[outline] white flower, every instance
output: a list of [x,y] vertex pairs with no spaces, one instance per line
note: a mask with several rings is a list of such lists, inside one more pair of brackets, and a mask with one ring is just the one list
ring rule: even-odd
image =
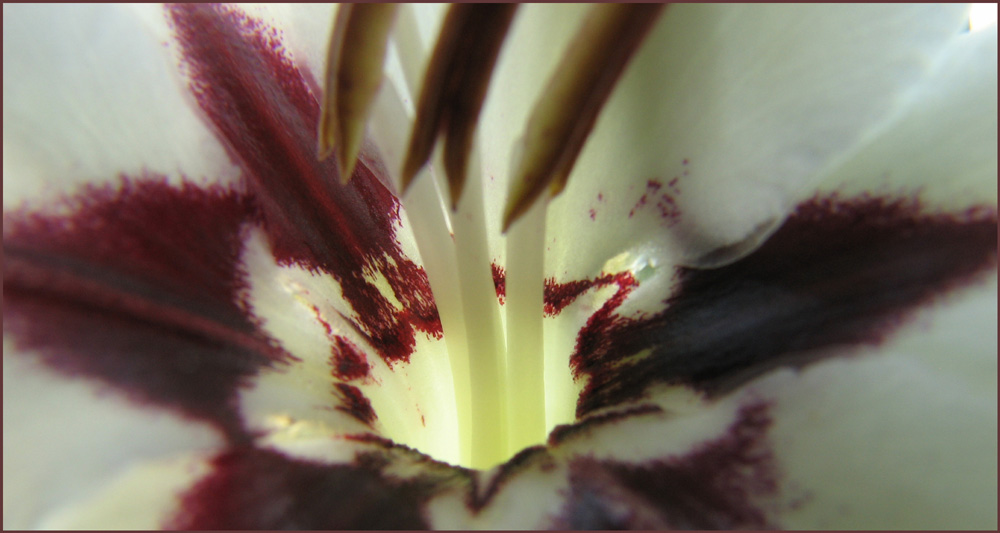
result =
[[453,385],[451,356],[521,319],[495,300],[488,266],[516,264],[497,229],[510,162],[530,107],[584,11],[569,5],[522,6],[503,50],[478,129],[480,176],[449,223],[441,215],[430,171],[401,203],[392,195],[409,121],[410,96],[439,20],[439,9],[402,9],[361,168],[347,187],[336,184],[333,163],[315,161],[316,94],[331,17],[327,8],[171,6],[4,6],[4,527],[469,528],[996,528],[996,28],[964,32],[965,9],[957,6],[670,6],[606,105],[563,194],[522,222],[544,230],[547,317],[544,321],[545,432],[525,439],[542,444],[487,472],[448,465],[468,460],[467,422]]

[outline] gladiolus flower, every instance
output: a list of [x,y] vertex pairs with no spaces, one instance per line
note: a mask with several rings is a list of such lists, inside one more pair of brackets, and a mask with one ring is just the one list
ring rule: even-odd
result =
[[403,195],[399,178],[421,79],[444,11],[431,6],[401,6],[394,17],[382,82],[349,183],[340,181],[337,158],[318,159],[321,81],[332,16],[327,6],[4,6],[4,526],[9,528],[376,529],[405,528],[996,528],[997,26],[969,32],[965,6],[677,5],[665,9],[623,71],[579,153],[561,196],[536,203],[502,235],[501,219],[528,116],[588,8],[558,5],[523,5],[511,21],[476,126],[463,191],[454,212],[436,151]]

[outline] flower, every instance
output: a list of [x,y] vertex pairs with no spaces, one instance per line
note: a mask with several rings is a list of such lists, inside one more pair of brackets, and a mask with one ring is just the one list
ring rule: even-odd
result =
[[[460,253],[449,268],[450,237],[427,175],[402,203],[392,193],[411,87],[437,18],[432,12],[401,10],[394,39],[399,43],[358,169],[349,185],[338,185],[333,163],[315,160],[316,73],[330,13],[190,5],[156,9],[109,6],[4,6],[4,430],[4,527],[451,528],[996,527],[996,506],[996,29],[962,33],[962,9],[951,6],[672,6],[637,55],[589,139],[567,190],[534,223],[545,230],[546,444],[527,448],[493,470],[478,471],[441,461],[463,460],[461,410],[449,385],[453,331],[496,333],[475,305],[510,323],[518,319],[499,267],[520,261],[489,228],[497,227],[509,160],[525,116],[558,54],[579,17],[562,6],[525,6],[515,21],[479,124],[482,187],[471,187],[450,224]],[[449,293],[446,273],[450,267],[466,293]],[[462,300],[475,282],[496,294]],[[486,212],[474,209],[479,189]]]

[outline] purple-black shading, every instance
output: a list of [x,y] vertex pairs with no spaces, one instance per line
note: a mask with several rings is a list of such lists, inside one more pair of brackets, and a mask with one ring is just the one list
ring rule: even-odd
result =
[[706,443],[686,455],[637,464],[582,457],[570,463],[570,487],[566,505],[555,524],[558,529],[655,529],[688,530],[768,528],[769,522],[759,500],[777,492],[777,474],[766,440],[766,434],[771,422],[766,404],[752,404],[741,409],[735,422],[722,437]]
[[[645,320],[610,316],[589,323],[579,335],[577,347],[571,361],[576,373],[590,375],[590,381],[578,401],[577,415],[640,398],[646,387],[655,382],[689,385],[714,395],[723,393],[776,366],[802,366],[832,354],[849,354],[848,346],[878,344],[887,338],[916,308],[953,289],[969,284],[996,267],[997,221],[995,210],[980,208],[957,214],[925,214],[917,201],[863,197],[847,200],[834,197],[806,201],[757,251],[730,265],[710,270],[681,269],[678,287],[663,311]],[[649,356],[628,364],[619,361],[645,349],[653,349]]]
[[426,529],[428,525],[421,507],[431,493],[422,485],[393,479],[360,462],[354,465],[331,465],[289,458],[277,452],[252,448],[234,448],[213,459],[211,472],[182,497],[179,511],[168,527],[173,529],[196,530],[236,529],[241,530],[283,530]]
[[[284,51],[277,31],[231,7],[199,4],[172,5],[167,11],[182,53],[184,69],[190,80],[190,88],[202,113],[241,171],[247,187],[257,201],[271,248],[279,264],[294,264],[335,277],[360,320],[359,328],[387,362],[407,361],[414,348],[416,330],[440,337],[442,330],[425,272],[404,255],[395,235],[400,221],[400,203],[378,178],[377,156],[363,154],[348,185],[341,185],[333,158],[320,162],[317,157],[316,127],[319,117],[318,89],[310,73],[295,65]],[[367,270],[381,271],[403,307],[399,311],[363,273]]]
[[64,201],[71,215],[49,215],[18,210],[4,216],[4,326],[18,349],[36,351],[45,365],[64,375],[94,379],[117,388],[136,401],[173,408],[189,416],[214,422],[232,442],[246,440],[236,405],[236,390],[261,368],[289,358],[259,328],[242,297],[247,289],[239,264],[242,226],[256,217],[252,204],[241,194],[219,187],[200,188],[190,184],[170,186],[162,176],[145,176],[137,181],[123,177],[120,185],[92,186]]

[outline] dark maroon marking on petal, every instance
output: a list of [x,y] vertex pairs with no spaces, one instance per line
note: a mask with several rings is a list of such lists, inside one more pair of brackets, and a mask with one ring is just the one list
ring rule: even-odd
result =
[[722,437],[704,444],[692,452],[676,458],[668,458],[637,465],[586,458],[576,459],[570,465],[570,490],[567,504],[554,527],[561,529],[665,529],[691,530],[761,528],[773,527],[758,502],[778,491],[777,475],[766,439],[766,433],[771,422],[766,405],[756,404],[741,410],[736,421]]
[[505,288],[505,269],[492,262],[491,264],[491,268],[493,280],[498,300],[501,305],[505,304],[505,299],[506,295]]
[[589,208],[589,215],[591,219],[592,220],[596,220],[597,213],[595,209],[591,208],[590,210]]
[[[170,6],[168,11],[181,49],[192,92],[204,116],[243,173],[248,189],[258,201],[271,247],[278,261],[330,274],[340,283],[344,297],[358,314],[361,329],[388,364],[407,360],[415,347],[415,329],[439,337],[443,332],[425,272],[404,256],[395,234],[400,221],[400,204],[375,173],[378,169],[371,154],[363,154],[348,186],[340,185],[335,160],[317,161],[315,133],[319,115],[316,84],[310,73],[297,67],[284,52],[277,31],[233,8],[196,4]],[[404,310],[398,310],[365,276],[365,272],[381,271]]]
[[333,344],[331,348],[332,354],[330,360],[333,376],[339,379],[347,381],[368,378],[370,375],[370,368],[365,355],[358,347],[342,336],[332,336]]
[[593,428],[637,416],[663,413],[663,408],[653,404],[644,404],[622,410],[590,416],[581,421],[571,424],[557,425],[550,433],[547,440],[548,445],[553,446],[558,445],[573,437],[586,434]]
[[341,405],[337,406],[336,409],[346,413],[371,427],[377,419],[377,415],[372,407],[369,399],[365,397],[361,390],[354,386],[342,383],[334,383],[336,395],[341,399]]
[[611,306],[610,310],[617,308],[638,284],[630,272],[625,272],[616,274],[604,274],[596,278],[563,283],[558,283],[552,278],[546,279],[544,283],[544,316],[556,316],[582,294],[590,289],[603,287],[613,284],[617,284],[619,288],[614,296],[601,309]]
[[428,525],[423,508],[428,496],[427,487],[390,478],[365,465],[331,465],[289,458],[277,452],[251,448],[240,448],[227,451],[214,459],[211,472],[182,497],[178,513],[167,527],[172,529],[197,530],[237,529],[244,530],[277,530],[426,529]]
[[243,297],[248,289],[240,263],[242,225],[256,218],[252,204],[243,195],[218,187],[200,188],[188,183],[173,187],[160,175],[136,180],[123,177],[120,186],[92,186],[64,202],[68,215],[52,215],[18,210],[4,215],[4,326],[19,349],[37,351],[47,366],[65,375],[93,378],[119,389],[138,402],[164,406],[216,424],[234,442],[247,437],[238,413],[236,391],[261,368],[291,359],[260,328]]
[[[680,269],[678,291],[668,299],[665,311],[646,319],[622,318],[609,313],[590,321],[581,333],[571,363],[577,373],[591,376],[578,402],[578,415],[640,398],[647,386],[653,382],[687,384],[713,394],[721,394],[777,366],[801,367],[834,353],[847,354],[847,350],[829,350],[837,346],[876,345],[890,336],[918,307],[933,302],[939,295],[974,282],[996,268],[997,222],[995,209],[977,208],[961,214],[924,214],[918,201],[863,197],[850,200],[835,198],[814,199],[803,204],[766,243],[749,256],[733,264],[713,270]],[[646,349],[653,350],[649,356],[630,363],[623,360]]]

